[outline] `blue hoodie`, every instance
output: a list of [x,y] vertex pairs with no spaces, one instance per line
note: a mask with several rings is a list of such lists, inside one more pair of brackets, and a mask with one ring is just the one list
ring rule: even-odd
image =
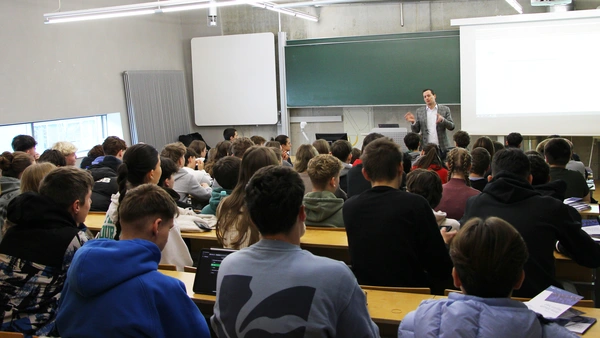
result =
[[77,251],[67,275],[67,280],[63,290],[55,326],[63,337],[210,337],[206,321],[196,306],[186,293],[185,285],[177,279],[164,275],[156,270],[161,256],[159,248],[152,242],[140,239],[116,241],[105,239],[96,239],[89,242]]

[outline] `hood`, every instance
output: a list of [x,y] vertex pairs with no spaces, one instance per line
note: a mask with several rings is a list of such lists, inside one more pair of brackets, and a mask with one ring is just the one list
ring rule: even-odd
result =
[[0,176],[0,194],[3,195],[7,194],[11,192],[18,191],[20,188],[20,180],[16,178],[6,176],[2,176],[1,178]]
[[540,193],[535,191],[528,181],[518,176],[508,172],[502,171],[492,178],[494,179],[486,185],[483,192],[489,194],[499,201],[505,204],[509,204],[522,201],[536,195],[540,195]]
[[90,171],[93,177],[94,181],[107,177],[117,177],[118,168],[123,162],[116,157],[108,155],[109,156],[104,156],[102,161],[96,164],[96,162],[100,157],[97,158],[92,166],[90,166],[88,170]]
[[47,229],[69,227],[78,228],[71,214],[56,205],[51,199],[33,192],[26,192],[15,197],[9,204],[7,208],[7,220],[18,225],[19,230],[40,228]]
[[455,293],[451,293],[446,301],[425,301],[417,310],[414,316],[414,322],[415,336],[422,336],[418,333],[430,332],[439,332],[439,336],[448,337],[512,337],[517,331],[519,337],[543,337],[543,329],[535,313],[527,308],[523,303],[507,298],[482,298]]
[[332,193],[328,191],[321,192],[311,192],[306,194],[303,201],[307,214],[310,213],[310,217],[313,222],[323,222],[338,212],[343,207],[344,201],[342,198],[338,198]]
[[409,156],[408,157],[411,161],[412,162],[416,161],[420,156],[420,152],[416,151],[418,152],[413,152],[405,153],[405,156]]
[[158,247],[150,241],[138,239],[117,241],[109,239],[95,239],[87,243],[78,250],[67,273],[67,281],[72,289],[84,298],[93,297],[103,293],[110,289],[131,279],[149,272],[157,270],[161,255]]
[[212,190],[211,197],[209,201],[210,206],[215,210],[216,210],[221,200],[230,195],[232,191],[232,189],[225,189],[221,187],[219,187]]

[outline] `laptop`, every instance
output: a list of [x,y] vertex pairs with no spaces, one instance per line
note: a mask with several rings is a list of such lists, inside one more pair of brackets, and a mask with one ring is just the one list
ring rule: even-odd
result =
[[220,266],[223,259],[236,250],[217,248],[212,248],[210,249],[202,249],[200,255],[198,262],[198,265],[194,281],[193,289],[194,293],[212,295],[216,295],[217,274]]

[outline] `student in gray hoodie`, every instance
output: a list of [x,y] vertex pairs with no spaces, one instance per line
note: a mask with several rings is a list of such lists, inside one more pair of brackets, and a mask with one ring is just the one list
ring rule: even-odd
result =
[[342,212],[344,201],[342,198],[337,198],[334,193],[339,186],[340,178],[340,173],[343,167],[342,162],[332,155],[318,155],[309,161],[307,171],[313,186],[312,192],[307,193],[303,200],[306,213],[306,217],[305,224],[309,226],[334,227],[344,227]]

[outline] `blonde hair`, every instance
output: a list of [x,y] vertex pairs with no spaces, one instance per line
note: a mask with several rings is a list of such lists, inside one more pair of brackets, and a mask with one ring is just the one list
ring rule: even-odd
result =
[[34,164],[25,169],[22,174],[20,187],[21,193],[28,192],[39,192],[39,187],[42,180],[46,175],[56,168],[54,164],[47,162],[40,163]]
[[76,153],[78,149],[77,148],[73,143],[66,141],[59,141],[61,142],[56,142],[52,147],[52,149],[57,150],[65,157],[73,153]]
[[327,186],[327,182],[333,177],[338,177],[343,167],[342,162],[337,158],[332,155],[321,154],[311,159],[308,163],[308,170],[307,168],[308,175],[314,187],[318,189],[323,189]]

